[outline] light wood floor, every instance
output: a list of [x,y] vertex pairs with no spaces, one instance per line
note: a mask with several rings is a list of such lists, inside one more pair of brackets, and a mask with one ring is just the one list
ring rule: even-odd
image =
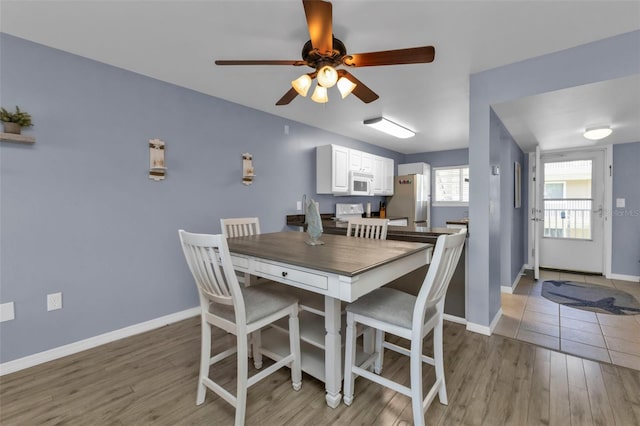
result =
[[[232,425],[234,412],[230,405],[209,392],[203,405],[195,406],[196,380],[198,366],[200,329],[198,317],[5,376],[0,379],[0,425],[69,425]],[[497,335],[488,337],[468,332],[460,325],[445,322],[444,348],[449,405],[444,406],[435,401],[426,413],[427,424],[442,425],[480,424],[485,425],[590,425],[640,425],[640,372],[607,364],[586,360]],[[325,405],[323,384],[304,374],[302,390],[292,391],[288,372],[285,368],[249,389],[247,413],[247,425],[407,425],[412,423],[409,398],[362,379],[356,379],[355,400],[350,408],[342,404],[335,410]],[[385,359],[383,375],[408,383],[408,362],[398,354],[390,353]],[[234,389],[235,358],[230,356],[230,361],[214,375]],[[425,371],[426,380],[433,379],[433,371],[428,365]],[[229,345],[233,343],[230,336],[215,334]]]
[[560,305],[541,296],[542,284],[545,280],[567,280],[590,283],[614,288],[629,293],[640,301],[640,283],[608,279],[601,276],[578,274],[546,270],[540,270],[540,280],[535,281],[530,270],[521,279],[513,294],[501,294],[503,314],[493,333],[525,341],[580,357],[640,370],[640,315],[615,315],[591,312]]

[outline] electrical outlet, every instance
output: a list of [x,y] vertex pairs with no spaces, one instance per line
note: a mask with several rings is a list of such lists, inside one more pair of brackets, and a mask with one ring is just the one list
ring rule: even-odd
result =
[[299,211],[303,210],[302,209],[302,203],[301,201],[297,201],[296,204],[296,209]]
[[9,302],[7,303],[0,304],[0,322],[3,322],[15,319],[14,302]]
[[48,294],[47,297],[47,311],[50,311],[62,309],[62,294],[63,293],[59,292],[58,293]]

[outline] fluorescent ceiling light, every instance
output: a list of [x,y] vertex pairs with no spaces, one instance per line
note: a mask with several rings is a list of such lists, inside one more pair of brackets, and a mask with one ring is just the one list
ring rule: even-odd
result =
[[393,136],[399,138],[403,139],[408,138],[415,136],[415,132],[412,131],[382,117],[365,120],[363,123],[366,125]]
[[607,137],[612,133],[612,129],[608,126],[601,126],[601,127],[586,129],[583,135],[586,138],[592,140],[599,140]]

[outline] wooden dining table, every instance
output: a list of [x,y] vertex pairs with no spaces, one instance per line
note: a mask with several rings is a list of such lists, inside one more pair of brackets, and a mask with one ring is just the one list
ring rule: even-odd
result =
[[[309,236],[302,232],[276,232],[243,237],[228,238],[227,241],[234,266],[237,270],[287,285],[324,295],[324,374],[311,374],[325,381],[326,403],[333,408],[339,405],[341,398],[342,364],[341,335],[341,301],[350,302],[430,262],[434,245],[402,241],[380,240],[333,235],[321,235],[322,245],[308,245]],[[303,350],[303,371],[305,368],[305,355]]]

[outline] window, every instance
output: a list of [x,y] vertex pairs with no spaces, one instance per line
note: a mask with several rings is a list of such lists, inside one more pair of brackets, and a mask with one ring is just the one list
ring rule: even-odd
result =
[[434,192],[433,205],[448,206],[468,205],[469,197],[469,167],[466,165],[452,167],[434,168]]

